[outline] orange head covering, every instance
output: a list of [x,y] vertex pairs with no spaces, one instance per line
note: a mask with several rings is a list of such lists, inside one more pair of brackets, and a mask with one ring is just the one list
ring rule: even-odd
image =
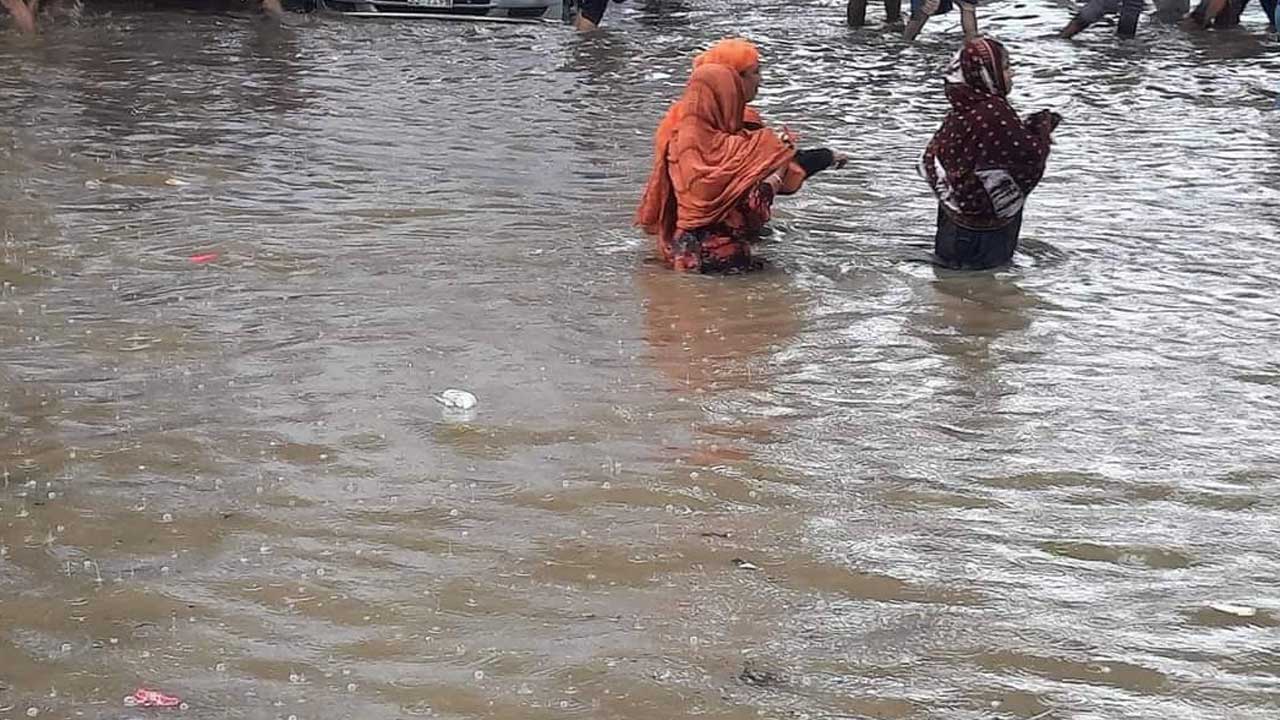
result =
[[[693,64],[695,69],[706,63],[727,65],[739,73],[745,72],[759,64],[760,57],[758,50],[754,44],[746,40],[738,38],[728,38],[718,42],[706,51],[695,57]],[[763,125],[760,114],[754,108],[747,106],[744,110],[744,122]]]
[[652,172],[636,215],[636,224],[666,241],[673,238],[678,227],[693,229],[713,224],[727,215],[742,196],[774,170],[786,167],[795,151],[768,129],[748,131],[743,129],[744,94],[739,74],[728,66],[706,63],[695,69],[679,103],[681,110],[669,134],[658,133]]
[[759,54],[756,46],[747,40],[736,38],[728,38],[718,42],[706,51],[695,57],[692,65],[695,69],[706,63],[727,65],[741,74],[759,63]]
[[[707,50],[696,56],[693,62],[694,70],[705,64],[717,64],[726,65],[741,73],[759,64],[759,54],[755,45],[746,40],[735,38],[729,38],[720,41]],[[656,132],[655,145],[660,144],[664,139],[669,137],[681,115],[680,101],[671,106]],[[744,109],[744,122],[763,125],[760,114],[749,106]]]

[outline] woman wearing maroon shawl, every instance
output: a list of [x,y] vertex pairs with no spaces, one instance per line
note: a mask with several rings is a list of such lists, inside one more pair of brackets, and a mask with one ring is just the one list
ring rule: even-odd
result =
[[1046,109],[1022,121],[1006,99],[1013,79],[1005,46],[991,38],[976,38],[965,43],[947,73],[945,90],[952,107],[924,152],[919,169],[939,200],[935,253],[944,265],[957,269],[986,269],[1009,263],[1016,248],[1025,200],[1042,178],[1051,143],[1051,134],[1061,117]]

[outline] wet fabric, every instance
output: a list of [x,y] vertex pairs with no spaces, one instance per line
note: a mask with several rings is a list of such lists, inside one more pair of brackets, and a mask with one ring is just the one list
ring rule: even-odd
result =
[[746,40],[738,38],[728,38],[718,42],[705,51],[696,56],[692,64],[695,69],[705,64],[719,64],[726,65],[741,73],[759,64],[759,52],[754,44]]
[[1005,70],[1008,60],[1004,46],[991,38],[979,38],[966,43],[950,66],[944,88],[952,107],[921,157],[919,171],[956,224],[975,229],[1001,228],[1022,211],[1026,198],[1041,180],[1050,148],[1050,135],[1057,118],[1046,109],[1023,121],[1008,103]]
[[691,230],[680,230],[669,243],[659,241],[659,250],[663,261],[675,270],[688,272],[717,273],[754,269],[762,263],[752,257],[750,242],[756,238],[760,229],[771,217],[774,195],[770,185],[761,183],[747,193],[724,219],[710,226]]
[[[720,41],[707,50],[696,56],[693,62],[694,70],[705,64],[718,64],[730,67],[740,74],[759,64],[759,54],[757,48],[748,41],[736,38],[729,38]],[[669,136],[682,114],[683,110],[679,102],[673,104],[660,124],[656,134],[660,136]],[[745,106],[743,113],[744,126],[748,129],[759,129],[765,126],[759,111],[750,106]]]
[[[753,226],[759,227],[754,215],[761,205],[758,186],[769,176],[793,165],[794,150],[769,129],[747,130],[743,127],[743,90],[739,75],[727,66],[710,64],[695,69],[680,103],[684,112],[669,135],[656,136],[653,168],[636,216],[636,224],[657,237],[659,247],[669,261],[668,249],[674,248],[678,233],[691,233],[727,226],[729,236],[745,241]],[[749,201],[744,215],[743,198]]]
[[939,204],[935,237],[935,255],[940,265],[957,270],[979,270],[995,268],[1009,263],[1017,248],[1022,220],[1022,212],[1017,213],[1005,226],[994,229],[979,230],[963,227],[955,223],[943,206]]

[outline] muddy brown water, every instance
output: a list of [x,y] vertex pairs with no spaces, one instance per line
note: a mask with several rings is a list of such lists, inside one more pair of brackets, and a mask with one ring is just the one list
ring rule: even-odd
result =
[[[1018,66],[1014,102],[1024,113],[1052,104],[1065,114],[1045,184],[1032,196],[1016,266],[994,274],[946,275],[922,263],[934,208],[912,165],[945,108],[938,76],[957,40],[957,17],[934,22],[911,48],[877,28],[848,31],[839,3],[712,2],[610,7],[607,33],[579,39],[561,28],[375,23],[295,16],[279,31],[237,16],[123,11],[55,24],[36,40],[0,35],[0,281],[0,718],[158,718],[120,702],[139,685],[183,696],[176,718],[1175,718],[1259,720],[1280,714],[1280,122],[1275,111],[1280,60],[1252,5],[1242,31],[1193,35],[1145,22],[1136,42],[1120,42],[1103,26],[1068,44],[1051,38],[1071,11],[1043,0],[984,8],[983,27],[1008,41]],[[767,57],[760,106],[769,119],[851,153],[852,164],[782,203],[762,250],[771,270],[735,278],[676,277],[645,262],[651,246],[628,223],[648,168],[649,134],[699,46],[745,31]],[[448,387],[480,398],[471,414],[449,413],[431,398]]]

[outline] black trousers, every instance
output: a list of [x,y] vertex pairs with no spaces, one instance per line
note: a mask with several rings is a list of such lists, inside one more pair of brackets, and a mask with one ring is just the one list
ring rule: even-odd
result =
[[1009,263],[1017,247],[1022,220],[1022,212],[1018,213],[1008,224],[1000,228],[988,230],[973,230],[956,225],[940,204],[939,204],[935,240],[935,254],[947,268],[965,270],[978,270],[994,268]]

